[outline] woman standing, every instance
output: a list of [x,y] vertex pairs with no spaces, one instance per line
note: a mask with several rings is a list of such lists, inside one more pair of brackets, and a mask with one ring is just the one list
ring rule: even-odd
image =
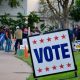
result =
[[5,50],[6,52],[10,52],[11,50],[11,42],[12,44],[11,37],[10,30],[8,29],[6,29],[5,34],[6,43]]
[[5,39],[5,34],[3,29],[1,29],[0,34],[0,50],[4,50],[4,46],[3,46]]

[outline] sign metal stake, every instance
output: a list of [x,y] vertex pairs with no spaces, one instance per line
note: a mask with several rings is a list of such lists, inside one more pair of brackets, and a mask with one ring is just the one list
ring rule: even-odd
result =
[[75,73],[75,77],[78,77],[77,70],[77,64],[76,67],[75,65],[76,69],[74,72]]
[[35,80],[38,80],[36,77]]

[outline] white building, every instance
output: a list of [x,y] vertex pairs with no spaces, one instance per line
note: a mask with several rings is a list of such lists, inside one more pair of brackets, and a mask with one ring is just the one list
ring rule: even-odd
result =
[[3,14],[8,13],[13,16],[16,16],[18,12],[22,13],[23,15],[27,15],[31,12],[34,11],[38,11],[38,5],[39,7],[38,3],[39,5],[39,0],[24,0],[21,2],[19,3],[22,5],[16,8],[12,8],[8,5],[8,1],[3,0],[2,5],[0,5],[0,15],[5,15]]
[[41,0],[27,0],[27,13],[28,15],[31,11],[35,11],[38,12],[39,8],[39,1]]

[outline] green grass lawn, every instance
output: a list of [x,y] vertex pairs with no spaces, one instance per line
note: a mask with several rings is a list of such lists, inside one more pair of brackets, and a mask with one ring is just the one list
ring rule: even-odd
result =
[[[74,52],[74,55],[76,63],[78,70],[77,71],[78,77],[76,78],[75,79],[74,75],[75,77],[74,72],[70,72],[59,74],[49,76],[43,77],[38,78],[38,80],[61,80],[59,79],[66,80],[66,79],[69,80],[80,80],[80,52]],[[23,56],[19,57],[19,58],[26,62],[31,66],[32,65],[31,62],[31,58],[30,57],[27,59],[23,57],[25,56]],[[33,76],[34,75],[31,75],[28,80],[35,80]],[[70,79],[68,79],[68,78],[69,78]]]

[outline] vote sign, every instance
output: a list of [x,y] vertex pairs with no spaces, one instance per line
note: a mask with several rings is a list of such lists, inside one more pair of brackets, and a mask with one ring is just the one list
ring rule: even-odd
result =
[[75,64],[72,52],[72,50],[70,42],[68,30],[63,30],[65,31],[61,31],[45,34],[41,35],[31,36],[29,38],[29,43],[31,54],[33,65],[34,73],[35,75],[33,76],[38,77],[43,76],[51,74],[59,73],[63,72],[74,71],[75,69]]

